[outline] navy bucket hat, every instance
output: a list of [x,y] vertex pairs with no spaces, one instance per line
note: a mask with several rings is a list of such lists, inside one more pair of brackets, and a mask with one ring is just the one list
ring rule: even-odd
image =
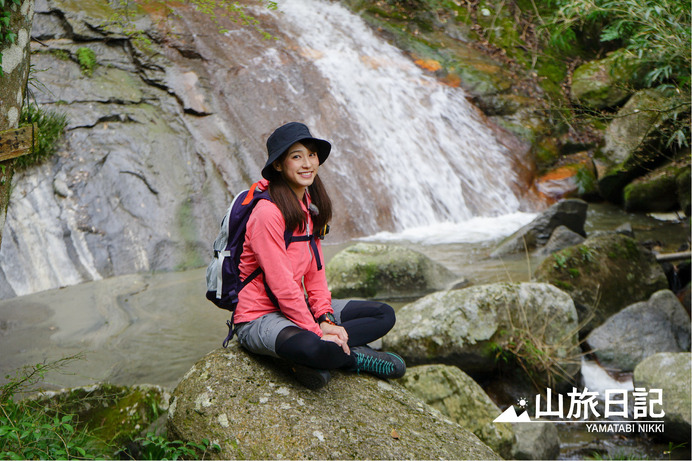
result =
[[287,151],[290,146],[297,142],[309,140],[315,143],[320,165],[326,160],[329,155],[331,148],[331,144],[327,141],[322,139],[314,138],[311,134],[307,126],[298,122],[291,122],[276,129],[269,137],[267,141],[268,159],[262,171],[262,176],[266,179],[271,180],[276,171],[271,164],[280,158],[283,153]]

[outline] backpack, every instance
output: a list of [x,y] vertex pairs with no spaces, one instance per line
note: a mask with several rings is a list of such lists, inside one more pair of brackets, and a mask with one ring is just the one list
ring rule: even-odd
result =
[[[231,320],[227,321],[229,332],[222,345],[226,347],[234,335],[233,318],[238,301],[238,293],[263,271],[260,266],[245,279],[241,281],[239,266],[245,240],[246,225],[255,206],[260,200],[271,200],[269,192],[260,188],[258,183],[254,183],[249,189],[241,192],[234,198],[221,223],[219,234],[213,243],[213,256],[207,268],[206,275],[207,288],[206,297],[218,307],[232,312]],[[284,237],[286,248],[294,241],[309,241],[313,249],[313,253],[316,257],[318,270],[323,269],[316,246],[314,235],[293,236],[293,230],[285,230]],[[268,296],[278,309],[278,302],[271,292],[265,280],[264,285]],[[318,238],[324,238],[324,231]]]

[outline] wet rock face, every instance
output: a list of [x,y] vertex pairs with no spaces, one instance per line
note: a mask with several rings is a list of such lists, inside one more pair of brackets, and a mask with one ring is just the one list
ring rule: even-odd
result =
[[257,458],[266,459],[418,459],[425,458],[468,459],[501,459],[474,435],[457,424],[446,419],[396,383],[379,380],[370,376],[334,371],[332,381],[319,391],[309,391],[298,384],[279,363],[271,359],[249,355],[234,342],[229,348],[213,351],[194,365],[174,391],[168,422],[169,436],[180,440],[197,442],[204,438],[220,445],[222,451],[211,455],[220,459]]

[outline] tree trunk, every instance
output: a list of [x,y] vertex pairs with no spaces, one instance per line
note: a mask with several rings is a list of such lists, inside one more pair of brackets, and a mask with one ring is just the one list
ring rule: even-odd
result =
[[[2,53],[2,68],[3,74],[0,78],[0,131],[18,127],[19,119],[25,95],[30,65],[30,47],[31,29],[34,12],[34,0],[24,0],[21,5],[17,5],[10,1],[6,1],[3,11],[10,11],[10,25],[6,30],[17,34],[14,43],[10,43],[0,40],[0,53]],[[11,185],[14,159],[0,163],[0,245],[2,241],[2,232],[4,227]]]

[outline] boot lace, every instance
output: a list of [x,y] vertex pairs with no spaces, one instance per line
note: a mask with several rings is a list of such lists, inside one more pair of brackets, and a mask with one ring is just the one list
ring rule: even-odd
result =
[[364,371],[384,375],[392,374],[394,370],[394,364],[388,361],[372,356],[358,353],[356,354],[357,368],[358,371]]

